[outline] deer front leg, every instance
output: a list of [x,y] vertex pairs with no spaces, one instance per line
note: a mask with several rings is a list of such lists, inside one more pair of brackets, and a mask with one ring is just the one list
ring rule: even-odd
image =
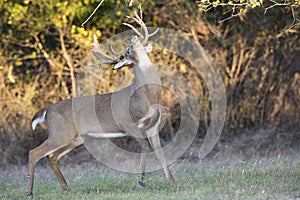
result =
[[161,146],[159,135],[160,134],[156,133],[155,134],[150,136],[149,139],[150,142],[152,147],[161,163],[165,174],[168,180],[172,185],[176,185],[176,183],[167,165],[163,150]]
[[140,174],[138,182],[140,186],[145,186],[144,180],[145,172],[145,168],[146,154],[148,151],[149,146],[148,145],[148,141],[144,138],[137,138],[137,139],[141,146],[142,150],[141,161],[140,166],[141,174]]

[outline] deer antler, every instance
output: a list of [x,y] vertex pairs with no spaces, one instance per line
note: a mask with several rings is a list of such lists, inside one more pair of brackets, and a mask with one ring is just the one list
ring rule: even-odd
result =
[[118,57],[125,54],[123,53],[125,52],[116,52],[113,48],[111,44],[110,49],[113,54],[118,56]]
[[92,50],[93,55],[97,58],[101,60],[100,62],[95,65],[108,64],[114,64],[118,62],[119,62],[119,60],[120,56],[124,55],[124,52],[118,53],[114,50],[112,46],[111,47],[111,52],[115,55],[117,55],[117,58],[113,58],[110,56],[104,53],[100,47],[99,43],[97,39],[96,35],[94,35],[94,43],[92,45],[94,48],[94,50]]
[[138,24],[141,26],[142,32],[143,30],[145,34],[144,35],[140,32],[134,27],[131,25],[127,23],[123,23],[123,25],[125,25],[129,27],[142,39],[143,39],[142,44],[145,45],[150,37],[154,35],[158,32],[159,28],[156,29],[153,33],[149,34],[148,30],[145,24],[142,19],[142,10],[140,6],[140,17],[135,10],[135,13],[134,11],[135,17],[127,16],[127,18],[132,19]]

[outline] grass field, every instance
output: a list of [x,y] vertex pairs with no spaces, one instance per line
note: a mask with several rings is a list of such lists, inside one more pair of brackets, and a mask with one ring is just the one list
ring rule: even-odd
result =
[[[141,187],[138,185],[136,175],[127,173],[118,172],[94,162],[79,164],[81,165],[68,165],[62,166],[62,170],[70,186],[71,190],[67,191],[62,191],[50,167],[44,167],[38,166],[36,170],[36,178],[34,188],[34,199],[124,199],[184,199],[188,200],[193,199],[300,199],[300,155],[294,156],[281,156],[269,158],[252,159],[248,161],[241,161],[237,159],[233,161],[208,161],[197,163],[182,162],[173,164],[171,168],[177,182],[177,186],[172,187],[168,183],[162,171],[163,170],[146,174],[146,187]],[[12,168],[0,171],[1,180],[0,185],[0,199],[27,199],[25,194],[26,182],[26,167],[10,167]]]

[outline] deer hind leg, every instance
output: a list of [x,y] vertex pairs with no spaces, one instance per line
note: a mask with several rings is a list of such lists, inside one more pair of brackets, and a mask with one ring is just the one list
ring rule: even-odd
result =
[[27,190],[27,194],[28,196],[32,196],[32,192],[34,180],[34,173],[35,167],[38,161],[42,158],[50,154],[51,154],[66,145],[62,144],[54,144],[52,140],[47,139],[46,141],[39,146],[29,152],[28,167],[28,177]]
[[69,188],[67,184],[63,175],[62,174],[58,165],[58,161],[60,158],[76,148],[77,147],[81,145],[83,141],[80,137],[77,137],[69,144],[51,154],[48,155],[48,159],[53,170],[63,190],[68,190]]
[[47,157],[52,168],[60,184],[63,189],[64,190],[68,190],[69,188],[65,179],[61,172],[59,167],[58,165],[58,161],[60,158],[74,149],[79,145],[72,143],[71,143],[66,146],[58,150],[53,153],[48,155]]
[[145,165],[146,153],[147,153],[149,148],[148,143],[148,141],[144,138],[137,138],[137,139],[141,146],[142,150],[141,161],[140,165],[141,175],[140,173],[138,182],[140,186],[145,186],[144,180],[145,172]]
[[163,150],[161,146],[159,135],[160,134],[156,133],[155,134],[150,136],[149,139],[150,142],[152,147],[161,163],[165,174],[169,182],[173,185],[177,184],[176,183],[167,165]]

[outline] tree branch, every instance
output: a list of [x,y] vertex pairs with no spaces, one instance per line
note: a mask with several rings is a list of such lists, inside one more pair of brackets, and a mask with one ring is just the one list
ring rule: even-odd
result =
[[67,63],[68,67],[69,67],[71,80],[72,86],[72,97],[76,97],[77,95],[76,87],[76,83],[74,69],[74,64],[73,60],[69,54],[68,53],[65,44],[64,38],[64,34],[62,30],[60,28],[59,30],[60,42],[61,44],[62,54]]

